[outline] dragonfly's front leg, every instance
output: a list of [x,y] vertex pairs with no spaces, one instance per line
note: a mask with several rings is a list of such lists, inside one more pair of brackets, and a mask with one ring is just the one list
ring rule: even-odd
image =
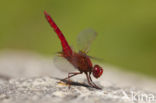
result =
[[95,88],[100,89],[102,89],[96,85],[95,84],[92,80],[90,76],[90,74],[89,76],[87,72],[86,75],[89,85]]
[[96,85],[92,80],[91,75],[91,73],[89,73],[89,78],[93,84],[96,88],[101,89],[101,88]]

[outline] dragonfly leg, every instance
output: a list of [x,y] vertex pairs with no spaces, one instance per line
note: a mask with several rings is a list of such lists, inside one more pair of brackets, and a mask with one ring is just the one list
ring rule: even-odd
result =
[[99,87],[95,85],[95,82],[94,84],[90,76],[90,74],[89,76],[87,72],[86,75],[89,85],[95,88],[100,89],[102,88],[99,88]]
[[[79,74],[82,74],[82,72],[70,72],[69,74],[68,72],[68,77],[64,78],[63,80],[69,79],[70,78]],[[71,76],[71,74],[72,74],[72,75]]]
[[92,83],[94,86],[95,87],[99,89],[102,89],[96,85],[92,80],[91,75],[91,73],[89,73],[89,78]]
[[89,75],[88,77],[88,73],[85,73],[89,84],[90,86],[94,87],[90,80]]
[[[69,85],[70,83],[70,78],[79,74],[82,74],[82,72],[70,72],[69,74],[68,72],[68,77],[67,77],[62,80],[66,80],[67,78]],[[70,89],[70,84],[69,87]],[[72,74],[72,75],[71,76],[71,74]]]

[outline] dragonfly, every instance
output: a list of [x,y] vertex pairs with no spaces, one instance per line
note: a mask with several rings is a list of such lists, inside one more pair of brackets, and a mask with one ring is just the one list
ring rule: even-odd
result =
[[[59,27],[56,24],[50,15],[45,11],[44,12],[45,17],[50,25],[56,33],[61,43],[62,47],[62,51],[58,53],[60,54],[60,56],[64,58],[78,70],[78,72],[70,72],[68,73],[68,77],[64,78],[64,80],[68,80],[72,77],[77,75],[80,74],[84,73],[85,74],[89,85],[94,88],[101,89],[101,88],[96,85],[93,81],[91,77],[91,73],[96,79],[99,78],[103,73],[103,68],[100,66],[96,64],[94,66],[91,60],[91,57],[87,55],[90,45],[93,40],[96,36],[96,34],[95,32],[87,31],[83,31],[85,32],[79,34],[78,39],[78,45],[83,49],[78,52],[75,52],[69,45],[67,41]],[[85,38],[84,37],[85,34],[84,33],[86,33],[86,37],[88,37],[87,39]],[[85,46],[80,46],[83,45]]]

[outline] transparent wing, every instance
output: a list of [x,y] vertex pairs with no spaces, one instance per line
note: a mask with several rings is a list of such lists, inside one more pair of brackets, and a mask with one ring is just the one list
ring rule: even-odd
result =
[[77,68],[76,68],[69,62],[63,57],[59,56],[54,56],[53,59],[54,66],[58,69],[64,72],[69,72],[78,71]]
[[77,38],[77,43],[78,49],[86,53],[87,53],[89,49],[91,44],[95,38],[96,38],[97,34],[94,30],[90,29],[87,29],[81,32],[80,33]]
[[101,58],[93,57],[94,56],[88,56],[89,58],[100,62],[105,61]]

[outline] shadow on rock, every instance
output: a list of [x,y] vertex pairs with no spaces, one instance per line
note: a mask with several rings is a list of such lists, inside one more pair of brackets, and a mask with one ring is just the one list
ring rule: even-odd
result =
[[[68,80],[55,77],[51,77],[57,80],[59,80],[67,84],[75,86],[81,86],[89,88],[95,88],[84,83],[75,82],[70,80],[69,82]],[[96,87],[96,89],[97,89],[97,88]]]

